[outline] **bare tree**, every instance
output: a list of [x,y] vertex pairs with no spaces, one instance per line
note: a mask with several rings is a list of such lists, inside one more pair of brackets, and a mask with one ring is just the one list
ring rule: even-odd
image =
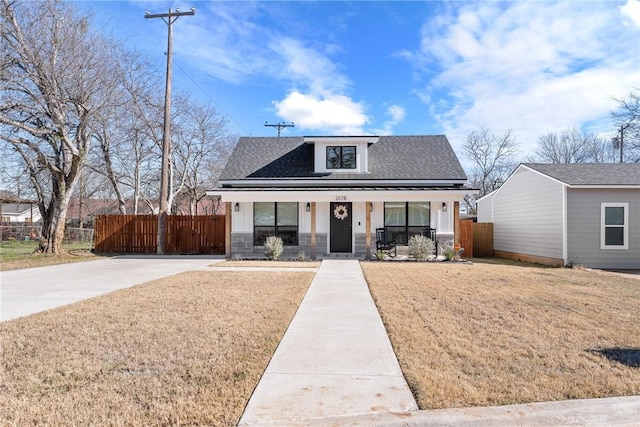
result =
[[473,164],[469,179],[469,185],[480,190],[478,195],[471,195],[464,197],[470,212],[475,212],[475,201],[500,187],[517,164],[516,157],[518,150],[518,145],[510,130],[501,135],[492,134],[486,127],[469,134],[463,148],[463,153]]
[[538,144],[533,160],[539,162],[564,164],[573,163],[584,163],[603,162],[609,158],[604,141],[593,134],[581,132],[576,128],[572,128],[564,131],[559,134],[553,132],[549,132],[538,138]]
[[207,170],[212,162],[219,161],[227,155],[225,144],[227,121],[212,105],[199,105],[188,99],[182,99],[187,107],[176,122],[180,123],[176,126],[172,156],[172,170],[174,174],[174,190],[170,194],[170,204],[175,212],[179,208],[174,199],[181,194],[186,197],[189,215],[197,215],[197,203],[205,197]]
[[619,163],[627,162],[640,162],[640,89],[634,88],[625,98],[615,99],[618,105],[617,109],[610,113],[616,127],[617,136],[612,139],[613,146],[619,153]]
[[0,39],[4,45],[3,58],[4,67],[0,75],[3,104],[0,108],[0,124],[4,125],[0,137],[11,145],[23,160],[38,199],[38,205],[43,218],[42,238],[39,249],[44,252],[61,253],[68,204],[89,150],[93,123],[98,111],[110,102],[109,93],[112,87],[110,51],[111,47],[106,40],[90,31],[88,17],[79,15],[72,5],[51,0],[35,3],[3,1],[0,22]]
[[97,127],[94,137],[96,142],[92,159],[92,168],[106,177],[117,199],[120,213],[125,214],[127,210],[126,198],[133,197],[133,213],[137,214],[143,188],[143,180],[147,182],[152,181],[147,175],[147,169],[153,166],[151,159],[160,155],[154,152],[155,140],[162,136],[158,133],[161,125],[159,121],[162,116],[162,101],[155,90],[161,83],[153,68],[144,57],[136,53],[118,49],[114,54],[117,66],[118,95],[117,101],[102,111],[97,120]]

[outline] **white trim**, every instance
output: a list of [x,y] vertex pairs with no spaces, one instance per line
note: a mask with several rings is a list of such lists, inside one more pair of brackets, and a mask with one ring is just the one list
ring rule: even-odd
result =
[[545,173],[533,168],[523,164],[519,165],[525,168],[530,171],[534,172],[537,174],[547,178],[553,181],[561,184],[566,186],[568,185],[567,183],[563,181],[553,177]]
[[304,143],[313,143],[320,142],[325,143],[340,144],[344,145],[356,142],[376,143],[379,139],[379,136],[308,136],[304,138]]
[[447,191],[437,190],[377,190],[345,191],[337,189],[329,191],[310,190],[306,191],[222,191],[217,193],[213,190],[206,193],[210,195],[219,195],[222,202],[232,202],[281,201],[295,201],[304,202],[308,201],[325,202],[341,201],[356,202],[397,201],[422,201],[443,202],[462,201],[465,195],[470,193],[469,189],[464,189]]
[[640,189],[640,185],[584,185],[576,185],[564,184],[567,185],[573,189]]
[[[602,202],[601,205],[601,249],[604,250],[614,249],[623,250],[628,250],[629,220],[629,203],[620,203]],[[607,207],[624,207],[624,223],[622,227],[623,229],[623,245],[605,245],[605,231],[606,227],[616,227],[611,225],[607,226],[605,224],[605,211]]]
[[568,263],[568,196],[568,190],[566,185],[564,185],[560,188],[562,188],[562,252],[563,260],[565,267]]
[[[221,186],[230,185],[228,186],[240,185],[244,187],[321,187],[344,186],[349,187],[370,186],[377,187],[375,186],[400,185],[404,186],[435,185],[452,186],[456,184],[464,185],[467,180],[394,180],[350,179],[332,180],[334,179],[316,179],[311,178],[304,180],[281,179],[261,180],[228,180],[220,181]],[[351,170],[350,174],[358,174],[367,175],[369,172],[358,172]],[[479,190],[468,189],[470,194]],[[216,191],[214,189],[208,191]]]

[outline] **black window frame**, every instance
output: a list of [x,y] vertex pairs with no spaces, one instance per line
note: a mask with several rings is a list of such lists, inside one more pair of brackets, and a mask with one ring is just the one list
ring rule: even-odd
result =
[[[348,170],[357,168],[357,146],[353,145],[345,146],[340,145],[336,146],[327,146],[325,151],[326,169],[331,170],[344,169],[348,169]],[[353,166],[345,167],[344,162],[344,152],[343,154],[345,148],[349,148],[353,149]],[[337,166],[330,165],[329,160],[329,150],[339,151],[339,165]]]
[[[268,236],[277,236],[282,238],[283,242],[283,246],[298,246],[299,242],[299,225],[300,221],[299,202],[254,202],[253,207],[253,246],[263,246]],[[274,203],[274,225],[262,225],[256,226],[255,215],[256,210],[255,207],[257,203]],[[296,209],[296,222],[295,226],[290,224],[286,225],[278,225],[278,203],[295,203]],[[263,231],[268,229],[272,231],[272,232],[263,233]],[[291,238],[292,232],[294,233],[293,238]]]
[[[387,234],[388,238],[396,240],[397,244],[402,245],[407,245],[411,235],[422,234],[422,231],[426,228],[431,228],[431,201],[417,201],[415,202],[384,202],[383,220],[385,220],[384,227],[389,234]],[[429,211],[428,223],[424,225],[409,224],[409,204],[412,203],[427,204]],[[404,203],[405,214],[404,225],[386,225],[387,212],[386,214],[387,207],[387,203]]]

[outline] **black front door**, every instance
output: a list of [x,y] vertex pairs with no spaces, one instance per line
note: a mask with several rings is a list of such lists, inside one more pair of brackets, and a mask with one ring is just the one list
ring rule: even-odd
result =
[[352,204],[348,202],[332,202],[330,205],[330,252],[335,253],[352,253]]

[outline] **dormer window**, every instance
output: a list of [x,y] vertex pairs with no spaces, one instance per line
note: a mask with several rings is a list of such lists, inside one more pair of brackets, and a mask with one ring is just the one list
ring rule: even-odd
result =
[[326,169],[356,169],[356,146],[326,146]]
[[314,172],[324,174],[341,174],[368,173],[368,152],[369,146],[376,143],[379,137],[375,136],[344,136],[322,137],[317,136],[315,137],[305,137],[305,142],[314,145]]

